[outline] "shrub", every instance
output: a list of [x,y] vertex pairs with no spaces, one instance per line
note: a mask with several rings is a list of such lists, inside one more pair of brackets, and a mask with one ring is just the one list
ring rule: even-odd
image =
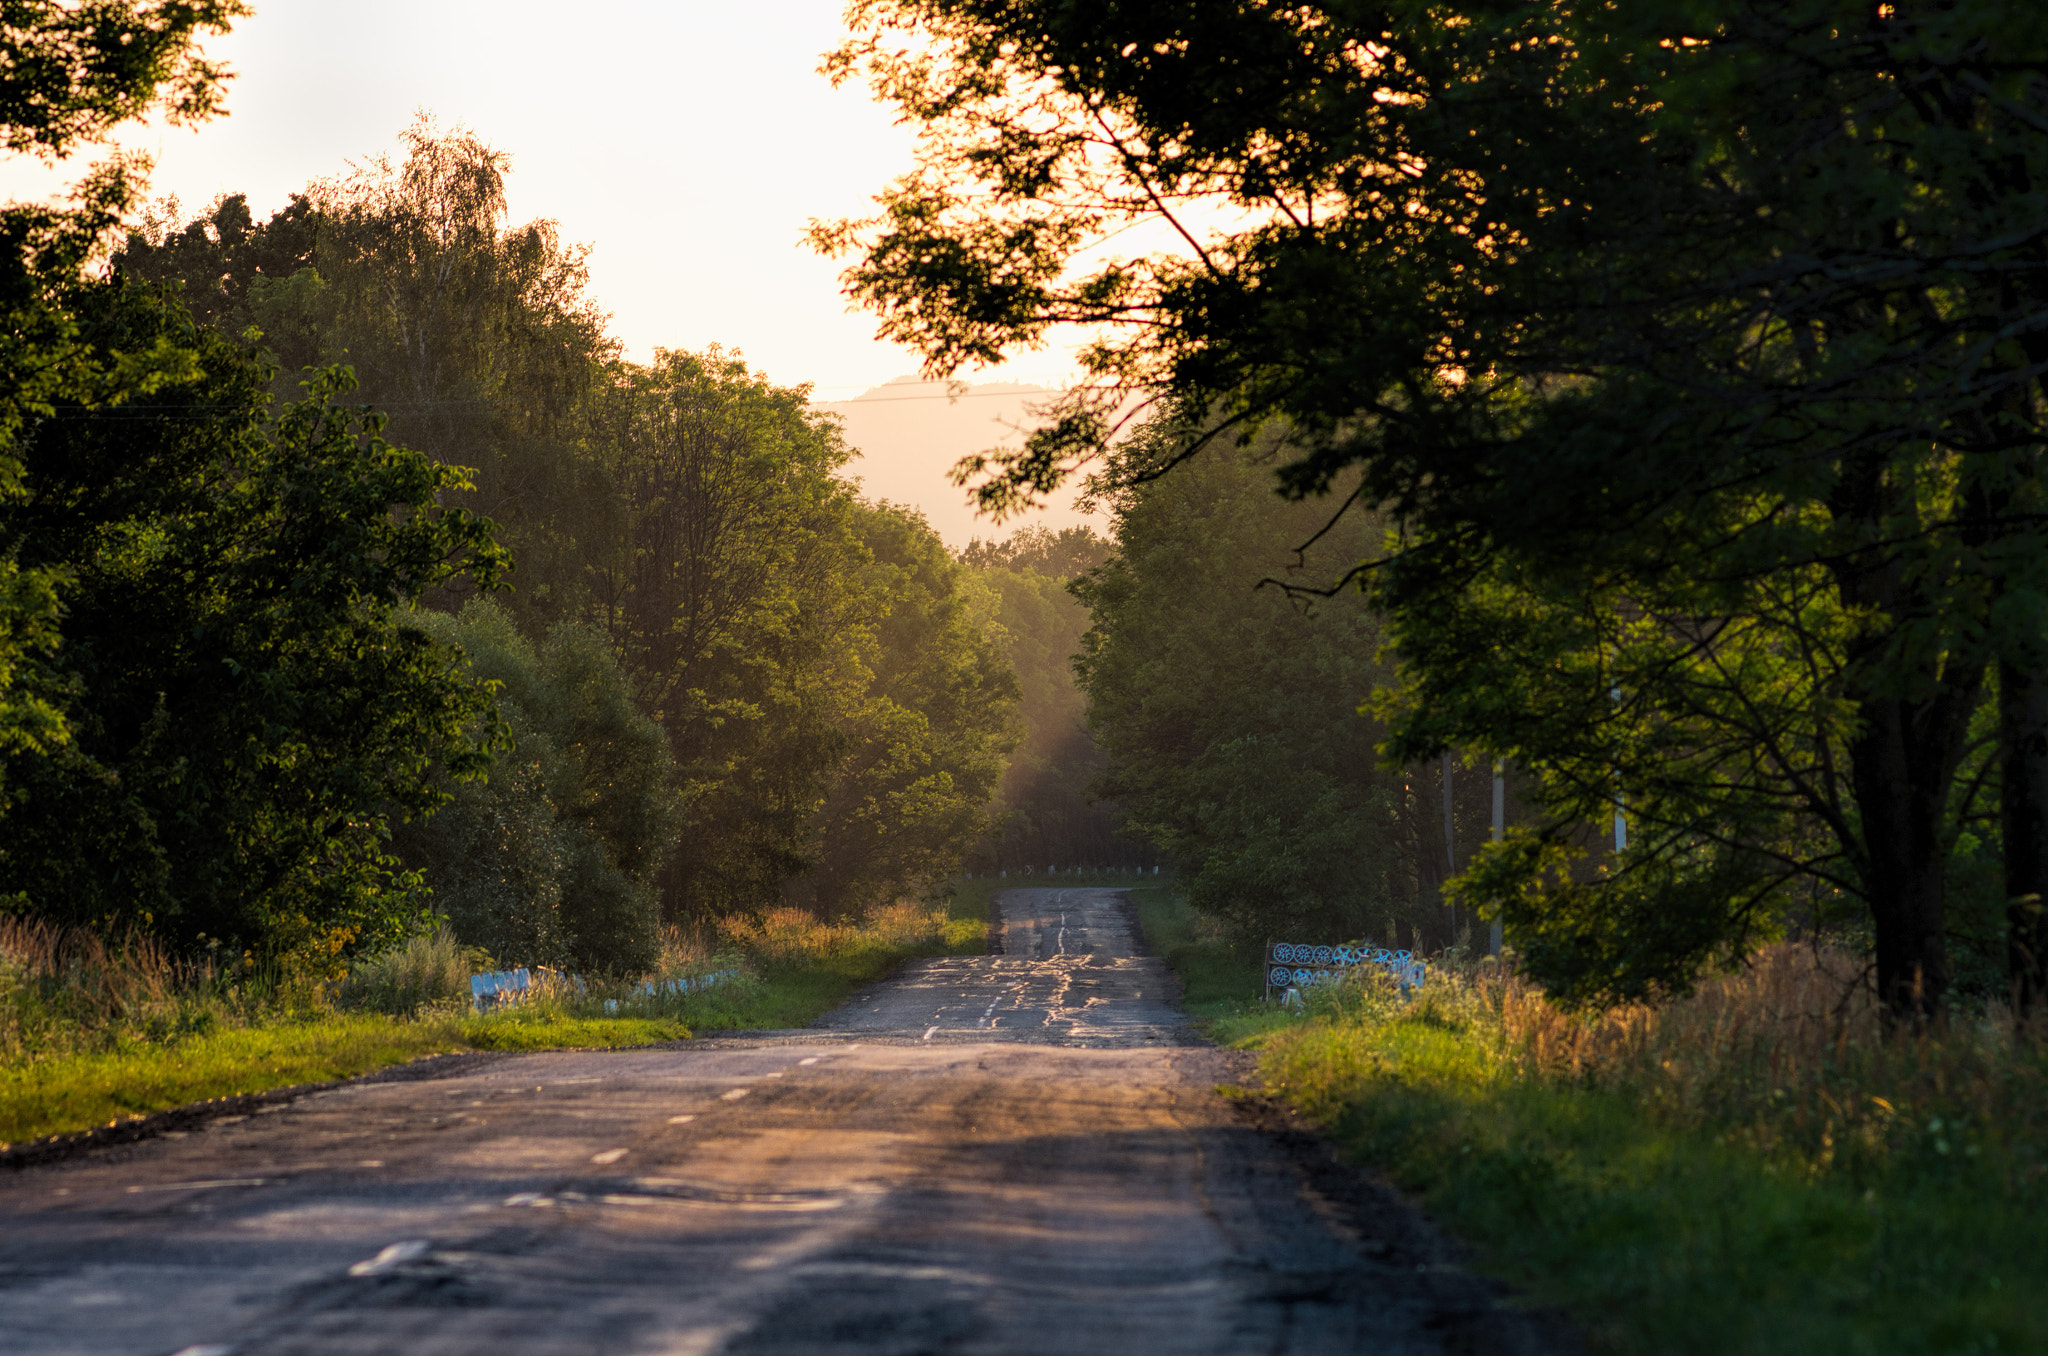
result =
[[471,1002],[470,977],[476,971],[488,968],[488,957],[459,943],[452,931],[440,927],[355,966],[339,988],[335,1003],[343,1008],[364,1009],[405,1017],[435,1006]]

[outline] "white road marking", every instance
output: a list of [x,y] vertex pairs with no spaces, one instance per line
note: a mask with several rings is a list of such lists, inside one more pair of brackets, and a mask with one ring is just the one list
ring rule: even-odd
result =
[[695,1114],[682,1114],[668,1118],[668,1123],[672,1125],[677,1125],[686,1124],[696,1119]]
[[131,1194],[159,1191],[199,1190],[230,1187],[264,1185],[269,1179],[260,1178],[243,1178],[239,1179],[224,1179],[162,1184],[132,1185],[126,1189]]
[[606,1165],[617,1162],[627,1155],[629,1149],[621,1147],[608,1150],[592,1155],[590,1161],[595,1164]]
[[721,1100],[729,1101],[737,1101],[747,1096],[750,1089],[742,1087],[729,1090],[721,1095]]
[[386,1246],[374,1257],[354,1264],[347,1270],[351,1277],[364,1277],[373,1275],[426,1255],[430,1245],[424,1240],[406,1240]]
[[819,1057],[814,1056],[804,1058],[798,1062],[799,1066],[807,1066],[814,1065],[819,1062]]
[[939,1028],[936,1024],[925,1030],[922,1040],[928,1042]]

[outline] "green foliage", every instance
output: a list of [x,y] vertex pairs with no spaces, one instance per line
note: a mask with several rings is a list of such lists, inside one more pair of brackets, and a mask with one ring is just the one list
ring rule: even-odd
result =
[[64,646],[40,666],[73,734],[54,755],[18,754],[7,762],[13,793],[0,884],[36,914],[78,924],[120,919],[146,923],[182,949],[211,942],[319,963],[339,948],[396,938],[419,912],[406,881],[395,878],[384,840],[387,818],[424,812],[441,801],[430,772],[437,761],[464,775],[482,760],[466,732],[487,704],[425,636],[394,624],[403,604],[463,573],[488,583],[502,561],[486,524],[435,499],[463,483],[459,472],[383,440],[377,420],[334,407],[346,376],[320,374],[300,401],[271,414],[261,367],[148,290],[113,282],[83,285],[73,301],[83,335],[108,352],[171,341],[197,357],[195,378],[158,388],[146,408],[112,412],[60,402],[21,444],[30,498],[0,508],[0,531],[18,563],[63,578]]
[[205,213],[182,222],[176,200],[157,205],[127,237],[116,264],[134,277],[177,284],[201,321],[234,340],[253,344],[281,369],[275,387],[283,394],[302,368],[347,363],[365,400],[386,413],[392,440],[470,468],[469,487],[446,500],[492,518],[516,563],[508,604],[533,635],[579,613],[587,552],[617,540],[618,506],[591,448],[614,415],[618,345],[604,332],[604,316],[584,294],[586,249],[561,242],[552,221],[506,225],[504,181],[510,158],[463,128],[442,130],[424,116],[402,134],[403,156],[369,156],[342,176],[313,183],[264,223],[253,222],[243,195],[224,195]]
[[452,1005],[467,1007],[471,1002],[470,976],[485,967],[488,958],[473,949],[462,946],[450,930],[439,928],[416,936],[398,946],[356,963],[336,990],[335,1003],[344,1010],[363,1009],[395,1016],[411,1016],[424,1008]]
[[[980,492],[995,507],[1026,501],[1107,444],[1126,393],[1141,387],[1189,412],[1185,434],[1145,476],[1280,417],[1293,443],[1277,479],[1290,494],[1324,495],[1356,467],[1359,503],[1391,510],[1404,533],[1372,581],[1406,672],[1429,698],[1397,713],[1401,754],[1464,746],[1526,767],[1543,846],[1483,882],[1489,906],[1562,919],[1543,944],[1580,983],[1626,991],[1687,976],[1768,919],[1840,891],[1863,906],[1881,985],[1900,1015],[1927,1015],[1950,982],[1943,897],[1962,796],[1996,783],[2014,979],[2029,1002],[2048,990],[2048,640],[2041,496],[2041,292],[2032,242],[2048,163],[2037,72],[2048,26],[2033,8],[1862,6],[1827,0],[1768,6],[1212,6],[1020,7],[989,0],[871,0],[831,70],[865,77],[921,131],[920,169],[883,192],[876,218],[818,226],[814,242],[855,256],[848,287],[941,375],[1039,341],[1053,324],[1093,324],[1088,384],[1020,451],[995,457]],[[1542,622],[1524,655],[1579,632],[1575,662],[1497,690],[1468,680],[1493,652],[1486,627],[1437,633],[1447,612],[1499,620],[1523,604]],[[1650,832],[1615,870],[1554,869],[1579,846],[1588,803],[1641,802]],[[1738,905],[1636,950],[1597,936],[1732,889]],[[1095,245],[1143,222],[1180,245],[1138,257]],[[1970,729],[1995,695],[1998,746],[1983,778]]]
[[1103,766],[1103,755],[1086,729],[1085,704],[1072,668],[1089,622],[1086,610],[1069,590],[1072,580],[1105,561],[1113,546],[1084,526],[1053,532],[1042,528],[1024,528],[1003,541],[972,541],[959,558],[995,596],[1001,651],[1018,678],[1021,740],[998,786],[994,808],[997,825],[973,857],[978,870],[1058,865],[1152,864],[1153,854],[1142,845],[1119,838],[1114,807],[1092,800],[1091,784]]
[[[23,484],[23,433],[61,405],[108,407],[145,398],[165,382],[193,376],[192,357],[165,335],[139,336],[116,349],[89,341],[71,309],[88,266],[137,192],[132,159],[118,155],[85,175],[65,208],[10,204],[0,210],[0,502],[13,504],[32,491]],[[8,73],[0,91],[0,142],[9,151],[58,160],[104,136],[115,125],[158,108],[173,122],[201,120],[215,108],[226,73],[196,49],[201,35],[224,32],[247,8],[233,0],[162,4],[101,0],[79,5],[28,1],[10,6],[0,36],[0,63]],[[60,566],[25,567],[12,549],[0,553],[0,752],[18,758],[54,754],[69,741],[60,694],[37,665],[58,643]]]
[[[1246,946],[1293,938],[1336,940],[1385,932],[1391,917],[1410,928],[1436,923],[1435,880],[1408,849],[1415,817],[1428,818],[1401,775],[1381,769],[1374,745],[1380,731],[1357,715],[1358,698],[1385,675],[1375,660],[1381,623],[1354,598],[1296,599],[1277,584],[1289,574],[1288,544],[1308,541],[1323,524],[1320,510],[1279,499],[1258,456],[1209,457],[1172,477],[1131,489],[1114,500],[1116,555],[1074,586],[1093,619],[1078,665],[1091,728],[1109,760],[1097,788],[1125,808],[1131,828],[1171,856],[1187,899]],[[1374,525],[1353,517],[1296,563],[1313,582],[1369,549]]]
[[[505,957],[625,973],[649,958],[648,888],[669,917],[704,921],[797,898],[825,912],[852,912],[940,881],[986,824],[981,808],[1007,748],[1007,679],[983,635],[982,599],[925,526],[888,507],[862,505],[840,476],[849,454],[833,421],[810,410],[807,389],[775,387],[731,354],[659,352],[649,365],[626,364],[584,292],[583,250],[562,244],[550,223],[505,224],[506,156],[463,129],[443,132],[424,119],[405,133],[403,154],[311,186],[263,224],[233,195],[188,221],[165,203],[130,234],[118,262],[132,275],[176,284],[211,329],[288,367],[345,359],[396,435],[434,457],[474,464],[473,487],[443,497],[493,516],[512,561],[499,648],[581,635],[591,674],[623,672],[623,691],[665,739],[675,804],[629,828],[625,804],[650,805],[641,771],[567,790],[556,775],[585,749],[627,747],[611,735],[561,730],[501,671],[514,742],[483,782],[449,787],[456,801],[432,823],[400,834],[406,861],[424,866],[463,936]],[[461,606],[472,586],[456,577],[422,596],[434,608]],[[618,805],[569,808],[604,785],[631,786]],[[596,932],[641,939],[600,958]],[[579,943],[569,912],[591,919]]]
[[510,614],[491,600],[469,603],[459,615],[418,612],[408,622],[462,656],[469,677],[494,687],[506,738],[484,777],[452,785],[452,801],[423,822],[408,825],[395,835],[395,848],[408,867],[418,870],[461,942],[487,952],[499,965],[541,965],[594,975],[642,973],[653,964],[658,947],[655,881],[669,853],[679,817],[668,750],[661,729],[634,706],[626,678],[600,636],[575,623],[562,623],[537,648],[521,636]]
[[94,0],[83,3],[59,3],[55,0],[11,0],[0,36],[0,63],[9,72],[0,93],[0,142],[8,150],[62,159],[81,143],[94,143],[119,124],[160,107],[171,124],[199,122],[216,110],[228,71],[199,53],[201,35],[227,33],[232,21],[250,12],[239,0]]
[[[1011,716],[1017,682],[989,637],[988,607],[968,590],[969,578],[920,516],[886,505],[858,509],[853,526],[871,561],[864,572],[871,605],[865,687],[846,712],[847,750],[825,785],[813,822],[815,866],[798,891],[831,917],[866,913],[907,888],[926,894],[938,888],[989,824],[987,804],[1016,739]],[[843,628],[837,640],[844,647],[855,637]]]

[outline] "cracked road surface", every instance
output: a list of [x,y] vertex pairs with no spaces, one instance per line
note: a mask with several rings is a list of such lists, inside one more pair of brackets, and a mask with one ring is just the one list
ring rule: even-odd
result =
[[808,1029],[637,1050],[448,1058],[153,1139],[0,1174],[0,1350],[25,1356],[287,1356],[294,1353],[1045,1353],[1546,1352],[1571,1349],[1554,1325],[1504,1305],[1393,1197],[1337,1167],[1299,1131],[1264,1128],[1214,1090],[1245,1075],[1240,1058],[1196,1042],[1171,1001],[1171,980],[1157,960],[1135,955],[1126,908],[1112,891],[1019,890],[1002,895],[1002,954],[917,963]]

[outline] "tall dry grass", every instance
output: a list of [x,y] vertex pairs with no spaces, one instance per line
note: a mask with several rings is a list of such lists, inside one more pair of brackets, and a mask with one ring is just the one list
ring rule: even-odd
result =
[[156,1037],[217,1022],[222,989],[212,965],[178,960],[147,934],[131,931],[110,939],[94,931],[16,916],[0,916],[0,1061],[18,1062],[100,1048],[129,1034]]
[[2040,1024],[2022,1024],[2002,1003],[1955,1013],[1933,1030],[1888,1030],[1866,978],[1864,961],[1843,951],[1784,943],[1758,952],[1736,973],[1709,980],[1688,996],[1656,1005],[1630,1004],[1588,1016],[1559,1009],[1526,980],[1487,963],[1444,974],[1420,1010],[1492,1030],[1505,1069],[1519,1077],[1619,1091],[1668,1124],[1713,1127],[1753,1148],[1825,1170],[1862,1154],[1890,1155],[1905,1149],[1970,1156],[1993,1147],[2021,1173],[2048,1171],[2048,1034]]
[[774,965],[803,965],[865,952],[908,949],[944,936],[949,914],[944,907],[901,901],[872,910],[859,920],[828,922],[793,906],[768,910],[757,919],[738,914],[721,920],[718,930],[722,940],[764,963]]
[[335,1004],[344,1009],[362,1009],[397,1016],[412,1016],[425,1009],[440,1007],[466,1009],[472,1002],[470,976],[485,967],[486,958],[481,952],[462,946],[446,927],[410,938],[406,942],[354,966],[335,991]]

